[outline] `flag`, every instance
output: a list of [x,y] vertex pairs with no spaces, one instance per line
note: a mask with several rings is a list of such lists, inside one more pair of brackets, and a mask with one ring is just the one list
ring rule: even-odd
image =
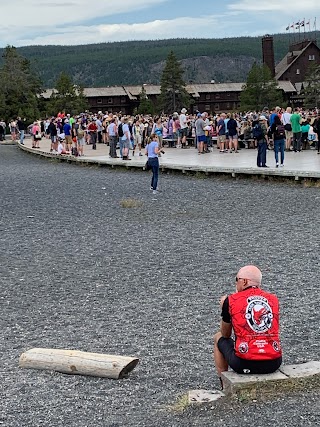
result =
[[310,21],[309,19],[307,23],[306,21],[306,25],[310,25]]
[[288,31],[290,27],[291,26],[287,26],[286,29],[286,31]]
[[303,27],[304,27],[305,23],[304,24],[304,20],[300,22],[300,26]]
[[299,26],[300,24],[299,20],[298,22],[295,23],[296,26]]
[[291,28],[294,28],[294,24],[293,25],[292,23]]

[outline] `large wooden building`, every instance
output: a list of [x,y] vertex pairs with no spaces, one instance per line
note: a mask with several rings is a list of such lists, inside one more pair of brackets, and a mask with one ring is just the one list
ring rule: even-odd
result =
[[[187,85],[186,89],[193,99],[193,103],[191,107],[189,105],[189,112],[193,113],[197,111],[206,111],[210,113],[219,112],[238,111],[240,108],[240,97],[244,83],[205,83],[199,84]],[[121,112],[124,114],[132,114],[139,105],[139,95],[142,89],[142,86],[113,86],[115,87],[84,88],[84,94],[90,106],[90,111],[95,112],[101,111],[104,112]],[[288,81],[279,81],[279,88],[282,92],[285,99],[289,100],[296,92],[295,87]],[[156,105],[160,92],[160,86],[156,85],[144,85],[144,89],[149,99]],[[52,90],[47,90],[42,96],[47,99],[51,96]]]

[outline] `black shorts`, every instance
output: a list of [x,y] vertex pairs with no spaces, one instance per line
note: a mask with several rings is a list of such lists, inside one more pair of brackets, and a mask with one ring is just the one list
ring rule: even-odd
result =
[[188,133],[188,128],[182,128],[184,129],[180,129],[180,137],[187,137]]
[[221,337],[218,342],[218,348],[223,355],[228,364],[233,370],[239,374],[267,374],[275,372],[280,366],[282,362],[282,357],[273,360],[257,361],[242,359],[235,355],[234,347],[234,343],[233,339]]

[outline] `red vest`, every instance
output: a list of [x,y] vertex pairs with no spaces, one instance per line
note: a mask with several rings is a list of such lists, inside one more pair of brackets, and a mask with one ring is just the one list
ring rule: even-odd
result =
[[235,354],[242,359],[253,360],[270,360],[279,358],[282,354],[279,337],[279,303],[277,297],[258,288],[249,288],[245,290],[228,296],[229,302],[229,309],[232,324],[235,335]]

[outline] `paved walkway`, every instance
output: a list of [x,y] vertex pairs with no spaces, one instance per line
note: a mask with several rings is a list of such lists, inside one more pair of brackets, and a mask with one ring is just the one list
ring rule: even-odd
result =
[[[215,147],[213,152],[202,155],[198,155],[197,151],[193,146],[187,149],[165,148],[165,153],[160,160],[160,166],[163,170],[167,169],[210,173],[226,173],[234,175],[238,174],[265,175],[302,178],[320,178],[320,157],[315,150],[308,150],[300,153],[288,152],[285,153],[285,166],[282,168],[275,168],[274,151],[268,151],[267,156],[267,164],[270,168],[257,168],[256,163],[257,151],[252,149],[243,149],[238,153],[220,153]],[[75,158],[72,156],[58,156],[69,161],[102,164],[114,166],[124,165],[127,167],[134,167],[143,168],[146,161],[146,156],[139,157],[137,151],[134,157],[130,151],[132,161],[124,161],[121,159],[113,159],[109,158],[109,146],[102,144],[97,144],[97,151],[92,150],[92,145],[85,146],[83,157]],[[41,149],[32,149],[31,139],[27,138],[23,147],[19,145],[22,149],[49,157],[58,157],[50,153],[50,140],[44,139],[40,142]]]

